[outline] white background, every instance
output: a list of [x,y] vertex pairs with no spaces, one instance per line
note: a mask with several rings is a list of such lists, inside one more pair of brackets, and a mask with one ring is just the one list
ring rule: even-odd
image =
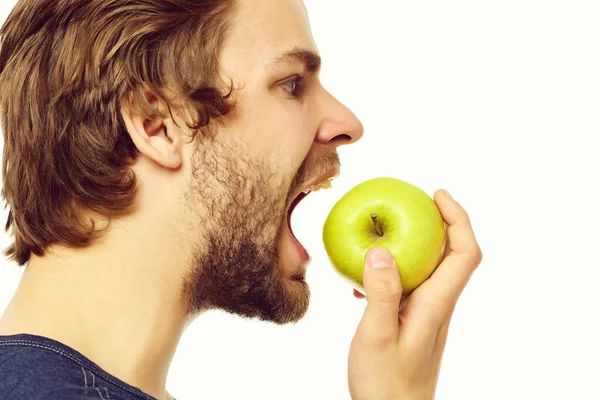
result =
[[[324,60],[322,79],[326,87],[354,110],[366,127],[361,144],[341,149],[342,173],[330,192],[313,194],[294,213],[295,232],[314,257],[308,275],[314,298],[306,319],[293,326],[282,327],[243,320],[216,312],[203,315],[186,331],[172,366],[167,387],[179,399],[343,400],[348,398],[346,378],[347,349],[366,303],[353,298],[351,288],[330,268],[321,241],[321,227],[329,210],[340,196],[363,179],[385,175],[407,180],[432,194],[438,188],[446,188],[469,210],[485,259],[462,296],[452,323],[438,387],[437,399],[524,399],[600,399],[599,291],[600,210],[600,168],[598,139],[600,132],[600,2],[536,0],[473,1],[307,0],[307,4],[316,40]],[[0,267],[0,312],[5,307],[18,282],[20,270],[5,261]],[[2,22],[16,1],[1,0],[0,15]],[[10,239],[2,236],[2,248]]]

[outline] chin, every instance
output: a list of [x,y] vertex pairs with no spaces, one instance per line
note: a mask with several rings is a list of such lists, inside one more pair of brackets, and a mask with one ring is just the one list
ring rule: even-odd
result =
[[278,305],[281,309],[283,318],[276,318],[276,323],[280,324],[293,323],[297,322],[305,316],[308,310],[311,295],[310,288],[306,280],[306,266],[301,265],[294,267],[280,265],[279,268],[282,272],[281,283],[284,289],[285,293],[280,299],[282,304]]
[[301,320],[307,313],[310,303],[310,298],[311,296],[308,284],[303,280],[288,280],[287,285],[289,292],[287,300],[289,302],[288,307],[288,311],[284,312],[285,317],[276,322],[280,324],[295,323]]

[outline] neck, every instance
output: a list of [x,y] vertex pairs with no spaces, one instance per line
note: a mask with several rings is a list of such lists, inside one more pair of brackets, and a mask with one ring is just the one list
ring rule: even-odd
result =
[[186,306],[180,297],[182,276],[173,272],[174,265],[183,261],[172,254],[150,249],[135,250],[130,247],[121,251],[105,248],[101,245],[92,250],[61,250],[40,258],[35,256],[29,261],[17,290],[0,321],[0,335],[26,333],[49,337],[77,350],[109,373],[159,399],[169,399],[166,389],[166,380],[170,364],[187,321]]

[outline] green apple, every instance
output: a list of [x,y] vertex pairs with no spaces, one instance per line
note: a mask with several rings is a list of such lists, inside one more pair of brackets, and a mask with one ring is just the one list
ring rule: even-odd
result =
[[337,202],[327,217],[323,230],[323,239],[326,251],[335,269],[352,282],[359,290],[363,288],[363,272],[365,255],[370,248],[380,246],[387,248],[393,256],[399,270],[404,294],[408,294],[429,278],[440,262],[443,255],[446,239],[445,224],[436,204],[423,190],[406,182],[393,178],[381,177],[362,182],[350,190]]

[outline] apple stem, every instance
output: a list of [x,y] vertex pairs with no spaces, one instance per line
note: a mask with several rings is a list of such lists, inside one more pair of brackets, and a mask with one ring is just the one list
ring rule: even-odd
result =
[[377,234],[381,237],[383,236],[383,233],[380,224],[378,223],[378,219],[376,214],[371,214],[371,218],[374,224]]

